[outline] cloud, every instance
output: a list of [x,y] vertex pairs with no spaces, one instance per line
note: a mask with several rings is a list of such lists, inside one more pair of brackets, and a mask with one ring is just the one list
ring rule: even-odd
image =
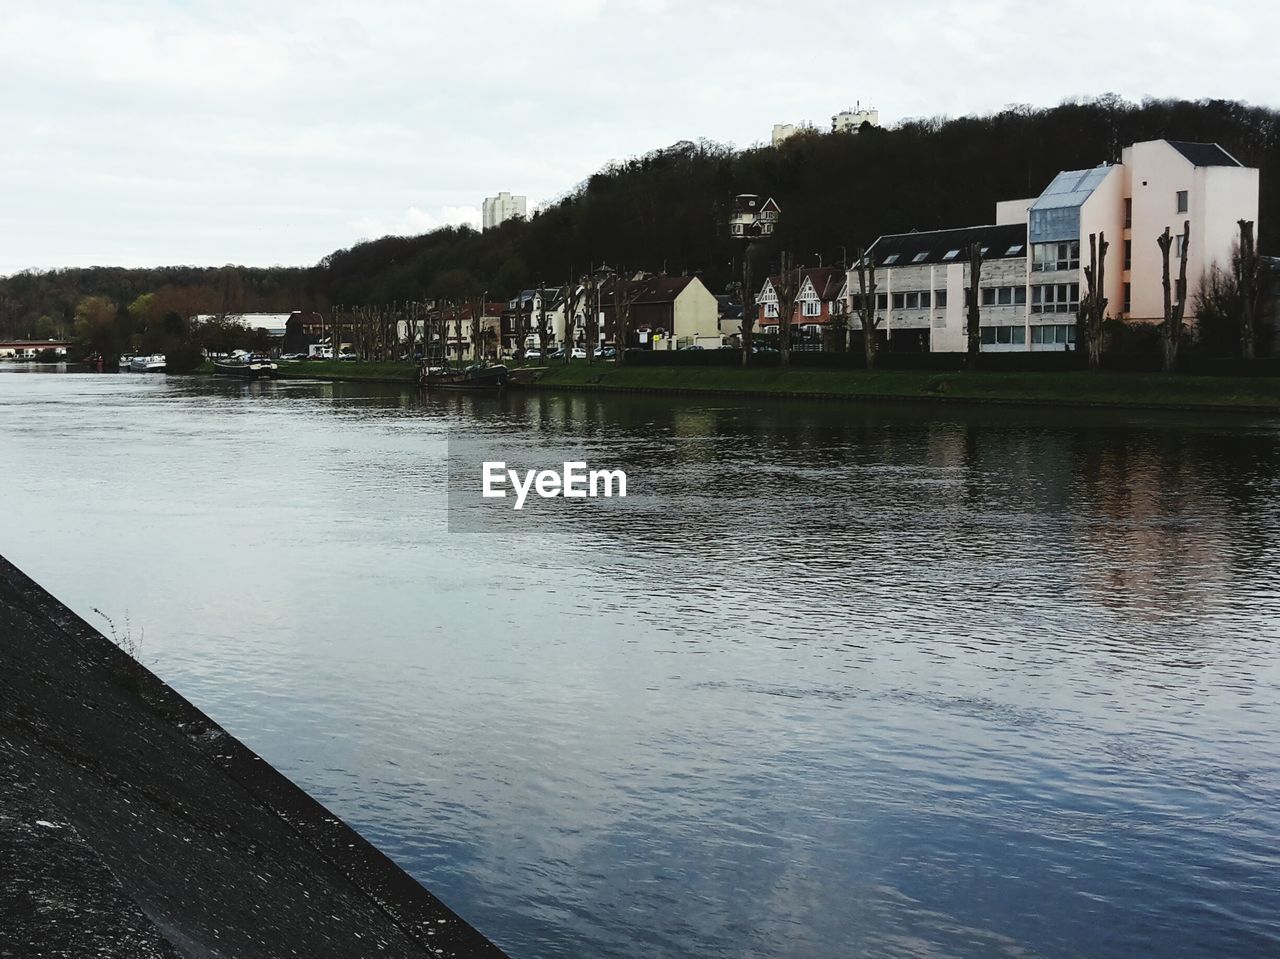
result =
[[363,216],[348,223],[359,239],[372,239],[390,235],[403,236],[419,235],[444,226],[469,226],[480,229],[482,219],[480,209],[473,206],[443,206],[436,214],[412,206],[397,220],[389,220],[372,216]]

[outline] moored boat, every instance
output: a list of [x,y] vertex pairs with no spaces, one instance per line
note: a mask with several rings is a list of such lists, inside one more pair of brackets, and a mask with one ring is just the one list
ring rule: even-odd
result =
[[278,365],[267,356],[252,354],[224,359],[218,359],[214,361],[214,370],[216,374],[255,379],[260,378],[275,378],[278,373]]
[[129,362],[129,371],[134,372],[165,372],[166,358],[164,354],[152,354],[132,357]]
[[508,380],[508,368],[502,364],[492,365],[477,364],[460,369],[452,369],[433,367],[424,364],[421,369],[419,378],[421,385],[432,388],[483,390],[497,390],[502,388]]
[[133,358],[133,354],[124,354],[119,357],[118,368],[121,372],[130,370],[131,362]]

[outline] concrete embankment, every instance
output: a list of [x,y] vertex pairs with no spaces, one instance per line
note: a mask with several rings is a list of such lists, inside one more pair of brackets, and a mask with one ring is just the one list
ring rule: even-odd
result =
[[365,840],[13,566],[0,557],[0,957],[168,957],[260,959],[283,957],[500,957],[504,954]]

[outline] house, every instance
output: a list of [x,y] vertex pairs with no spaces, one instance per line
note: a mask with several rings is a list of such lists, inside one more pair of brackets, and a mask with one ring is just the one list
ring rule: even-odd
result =
[[748,239],[772,235],[781,209],[771,197],[763,200],[756,194],[740,194],[735,199],[732,214],[729,223],[730,235],[735,238]]
[[[847,273],[840,267],[827,267],[800,270],[800,285],[793,308],[791,320],[793,345],[801,347],[807,342],[816,349],[821,348],[824,332],[829,329],[833,319],[848,316]],[[758,309],[755,329],[768,335],[777,334],[779,327],[777,284],[782,280],[778,275],[766,279],[756,298]]]
[[839,133],[848,132],[855,133],[860,131],[865,124],[875,128],[880,126],[878,109],[862,109],[859,103],[855,109],[845,109],[832,117],[832,133]]
[[630,303],[629,341],[624,347],[640,346],[657,349],[667,349],[690,345],[717,347],[722,343],[719,325],[719,306],[716,299],[697,277],[659,275],[628,280],[612,279],[603,285],[600,292],[601,315],[608,338],[615,341],[615,323],[617,298],[621,297]]
[[743,304],[727,294],[716,295],[718,315],[718,327],[722,337],[739,342],[744,311]]
[[[1124,148],[1121,163],[1059,173],[1038,197],[998,202],[994,225],[880,237],[867,252],[877,268],[878,309],[884,310],[884,334],[890,349],[966,350],[964,292],[968,286],[968,253],[975,240],[985,249],[980,281],[982,349],[989,351],[1073,349],[1082,293],[1086,292],[1090,236],[1104,235],[1108,242],[1103,290],[1109,315],[1137,322],[1163,322],[1163,262],[1156,240],[1167,227],[1176,239],[1170,254],[1171,279],[1176,280],[1183,222],[1190,223],[1186,296],[1193,303],[1202,278],[1213,266],[1229,269],[1241,219],[1258,222],[1258,170],[1245,167],[1218,145],[1157,139]],[[854,306],[859,281],[856,269],[849,271],[846,295]]]

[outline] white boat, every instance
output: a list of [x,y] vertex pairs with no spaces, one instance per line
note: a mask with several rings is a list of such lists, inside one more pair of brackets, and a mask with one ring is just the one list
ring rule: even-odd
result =
[[133,358],[131,354],[120,355],[118,366],[118,368],[121,372],[130,370],[130,365]]
[[214,361],[215,373],[219,375],[228,375],[254,379],[261,378],[273,378],[277,376],[279,366],[266,355],[238,353],[227,359],[218,359]]
[[129,367],[130,372],[165,372],[166,358],[164,354],[152,354],[143,356],[135,356],[130,360]]

